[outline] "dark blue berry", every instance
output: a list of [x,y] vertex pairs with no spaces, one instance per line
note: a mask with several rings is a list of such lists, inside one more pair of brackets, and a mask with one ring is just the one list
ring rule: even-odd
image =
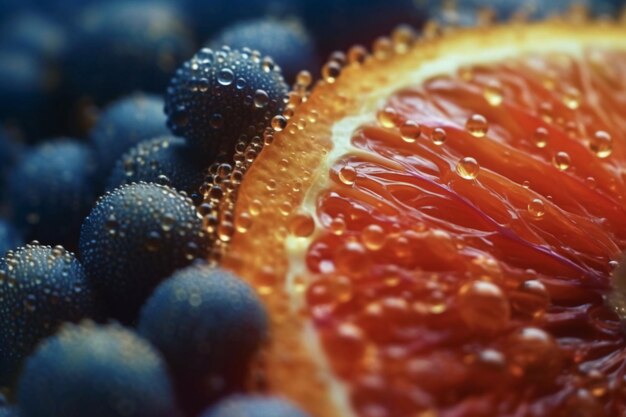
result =
[[142,142],[132,148],[118,160],[109,179],[107,189],[112,190],[122,185],[143,181],[168,185],[179,191],[183,191],[190,195],[197,192],[204,181],[206,175],[207,163],[206,158],[200,156],[192,147],[188,146],[184,139],[171,136],[166,136]]
[[179,415],[176,407],[166,369],[161,357],[149,344],[133,332],[118,325],[97,326],[89,322],[84,322],[79,325],[66,325],[58,333],[41,344],[27,362],[19,383],[18,400],[22,417],[175,417]]
[[0,219],[0,257],[4,257],[8,250],[14,250],[25,243],[21,234],[11,223],[4,219]]
[[140,183],[121,187],[101,198],[83,224],[80,239],[80,253],[88,278],[103,300],[112,316],[126,322],[133,321],[141,305],[159,283],[177,269],[190,264],[195,258],[207,256],[209,244],[202,229],[202,221],[190,199],[168,187],[154,184]]
[[263,306],[253,290],[245,282],[223,270],[213,268],[204,263],[197,263],[175,273],[168,279],[159,285],[142,309],[138,326],[139,332],[163,353],[179,384],[178,391],[184,399],[183,403],[198,411],[207,406],[206,401],[227,390],[241,386],[252,358],[266,338],[267,328],[267,317]]
[[12,382],[24,359],[34,348],[40,340],[52,334],[61,323],[69,321],[78,321],[85,317],[92,317],[96,312],[94,300],[82,267],[74,255],[59,246],[53,248],[36,244],[29,244],[5,255],[0,261],[0,334],[0,382],[5,384]]
[[20,417],[20,413],[18,408],[14,406],[0,406],[0,417]]
[[169,127],[175,135],[187,138],[191,144],[211,155],[232,155],[238,142],[248,142],[255,136],[262,136],[264,128],[269,125],[273,116],[282,111],[288,88],[277,66],[248,50],[238,51],[226,47],[216,51],[208,48],[203,49],[178,69],[167,90],[165,106]]
[[20,160],[14,167],[8,177],[8,196],[12,205],[15,222],[26,230],[28,239],[36,239],[48,244],[63,244],[72,249],[76,247],[82,220],[89,211],[96,197],[96,164],[90,147],[77,141],[69,139],[55,139],[41,144],[26,151]]
[[60,58],[66,46],[67,38],[63,27],[53,20],[46,16],[38,13],[30,12],[21,12],[3,23],[0,27],[0,46],[26,52],[46,60],[56,61]]
[[164,2],[160,3],[135,1],[98,2],[87,9],[76,20],[76,27],[71,36],[71,40],[64,62],[66,88],[81,96],[89,96],[99,103],[136,91],[162,92],[174,70],[182,61],[192,55],[194,46],[185,20],[177,10]]
[[309,415],[286,400],[274,397],[267,397],[251,395],[236,395],[227,398],[205,411],[200,417],[308,417]]
[[259,51],[264,55],[270,56],[281,68],[287,80],[292,83],[300,70],[318,71],[318,65],[314,42],[308,32],[297,19],[288,19],[280,20],[272,18],[267,18],[239,22],[229,26],[212,38],[209,46],[216,48],[227,45],[234,49],[248,48]]
[[106,179],[117,160],[128,150],[142,141],[169,134],[166,124],[166,118],[163,112],[163,101],[160,97],[152,95],[136,94],[116,101],[107,107],[90,133],[90,139],[95,149],[99,165],[99,170]]
[[4,184],[4,178],[20,155],[23,149],[21,144],[13,139],[13,137],[7,132],[0,127],[0,184]]

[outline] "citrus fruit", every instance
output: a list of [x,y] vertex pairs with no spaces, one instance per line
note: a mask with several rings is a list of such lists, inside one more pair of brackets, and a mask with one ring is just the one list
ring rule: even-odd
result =
[[611,273],[626,245],[626,78],[626,28],[615,22],[589,22],[577,15],[569,19],[439,31],[430,26],[418,40],[405,28],[375,42],[371,54],[359,46],[337,55],[322,68],[323,79],[309,92],[310,74],[301,72],[284,114],[275,118],[263,141],[239,150],[228,178],[213,169],[215,186],[226,182],[220,222],[209,216],[205,226],[221,238],[215,249],[223,264],[253,284],[269,308],[272,340],[260,364],[262,380],[270,390],[284,394],[316,416],[403,417],[532,416],[617,416],[626,414],[626,341],[621,293],[612,286]]

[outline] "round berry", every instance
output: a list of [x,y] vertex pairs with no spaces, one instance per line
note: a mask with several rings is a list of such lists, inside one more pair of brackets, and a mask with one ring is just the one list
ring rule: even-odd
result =
[[208,404],[202,400],[213,398],[221,392],[241,386],[252,358],[266,338],[267,330],[267,319],[264,307],[252,289],[245,282],[223,270],[213,268],[202,262],[176,272],[168,279],[159,285],[142,309],[138,327],[140,333],[162,352],[180,385],[179,391],[187,398],[183,403],[196,405],[198,412]]
[[267,397],[251,395],[234,395],[223,400],[203,413],[200,417],[308,417],[309,415],[296,407],[296,406],[285,400],[274,397]]
[[230,157],[239,141],[246,143],[256,136],[262,137],[263,129],[269,125],[272,118],[283,109],[285,96],[288,90],[279,68],[269,58],[262,58],[259,54],[246,49],[241,51],[224,47],[219,50],[204,48],[177,70],[167,90],[165,101],[165,110],[169,127],[175,135],[187,138],[191,144],[203,150],[205,154]]
[[139,183],[123,186],[102,197],[83,223],[80,239],[80,254],[89,279],[107,307],[112,316],[126,322],[133,321],[141,305],[159,283],[177,269],[190,264],[195,258],[207,256],[209,243],[202,229],[202,221],[190,199],[168,187],[154,184]]
[[79,325],[66,325],[58,333],[41,344],[27,362],[19,383],[18,401],[22,417],[59,417],[78,416],[101,417],[175,417],[179,415],[175,405],[173,395],[166,368],[160,356],[149,344],[134,333],[116,324],[97,326],[90,322],[84,322]]
[[78,240],[80,225],[84,217],[89,211],[96,197],[96,166],[93,155],[89,146],[72,139],[61,138],[48,141],[28,150],[10,172],[8,179],[8,196],[11,203],[16,224],[25,228],[29,239],[36,239],[48,244],[62,244],[69,248],[75,248]]
[[205,179],[207,167],[206,159],[198,155],[194,148],[190,147],[184,139],[171,136],[165,136],[141,142],[126,153],[117,162],[109,179],[107,189],[112,190],[122,185],[143,181],[168,185],[179,191],[183,191],[190,195],[197,192]]
[[4,219],[0,219],[0,257],[3,257],[10,250],[14,250],[25,243],[21,234],[11,223]]
[[0,26],[0,45],[10,48],[27,52],[43,59],[54,61],[58,60],[66,47],[67,38],[62,26],[45,15],[29,11],[23,11],[13,16]]
[[298,72],[302,70],[316,71],[319,65],[317,59],[314,42],[304,26],[296,19],[279,20],[274,18],[265,18],[239,22],[229,26],[212,38],[210,46],[217,48],[226,45],[234,49],[242,49],[246,47],[259,51],[263,54],[271,57],[281,68],[287,80],[293,82]]
[[79,96],[90,96],[99,104],[136,90],[158,92],[163,90],[176,67],[193,53],[193,42],[185,21],[176,8],[164,3],[144,2],[132,1],[99,2],[88,8],[76,19],[76,30],[71,34],[71,41],[64,59],[64,68],[66,89]]
[[90,133],[90,139],[95,149],[99,165],[99,171],[107,178],[117,160],[132,147],[145,140],[169,134],[166,124],[166,119],[163,113],[164,102],[159,96],[140,94],[135,94],[119,100],[109,105],[100,117]]
[[36,244],[29,244],[5,255],[0,261],[0,326],[0,383],[10,383],[19,369],[23,360],[34,348],[39,341],[53,333],[62,322],[77,321],[85,317],[93,317],[96,311],[94,300],[82,267],[74,255],[59,246],[53,247]]

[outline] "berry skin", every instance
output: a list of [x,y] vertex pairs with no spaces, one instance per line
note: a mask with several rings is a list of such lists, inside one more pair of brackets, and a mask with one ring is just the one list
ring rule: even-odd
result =
[[107,190],[111,191],[119,186],[141,181],[159,183],[163,185],[168,185],[177,190],[191,195],[197,192],[204,181],[207,166],[205,158],[201,158],[194,149],[187,145],[184,139],[171,136],[166,136],[141,142],[126,153],[117,162],[108,181]]
[[270,56],[281,68],[287,80],[293,82],[298,72],[304,69],[315,72],[319,66],[316,55],[314,41],[300,22],[294,19],[282,20],[269,18],[238,22],[217,34],[210,42],[211,47],[218,48],[226,44],[233,49],[242,49],[246,47],[260,52],[264,55]]
[[169,78],[179,64],[193,53],[194,47],[191,34],[187,29],[187,24],[176,8],[164,3],[132,1],[100,2],[88,8],[75,19],[77,28],[70,35],[72,40],[64,59],[64,68],[66,88],[78,96],[90,96],[99,104],[134,91],[161,92],[165,87]]
[[22,417],[177,417],[178,415],[165,365],[161,357],[151,346],[132,331],[115,324],[97,326],[90,322],[84,322],[79,325],[66,325],[54,336],[44,341],[27,361],[19,382],[18,401]]
[[81,221],[88,212],[96,197],[96,165],[90,147],[75,140],[63,138],[45,142],[28,150],[10,172],[7,183],[8,196],[12,205],[16,224],[25,228],[29,239],[36,239],[47,244],[61,244],[72,249],[76,247]]
[[140,183],[123,186],[102,197],[83,223],[80,239],[80,253],[88,278],[109,310],[112,316],[126,323],[133,322],[141,305],[159,283],[177,269],[186,266],[196,258],[208,254],[209,243],[202,230],[202,221],[190,199],[168,187],[155,184]]
[[231,157],[237,143],[241,141],[247,143],[255,136],[261,137],[264,129],[275,115],[282,111],[288,89],[278,67],[249,50],[233,50],[226,47],[216,51],[208,48],[204,48],[177,70],[167,90],[165,101],[165,108],[168,126],[175,135],[187,138],[191,144],[203,150],[204,154]]
[[0,257],[3,257],[10,250],[14,250],[25,243],[21,234],[11,223],[4,219],[0,219]]
[[169,134],[166,124],[166,119],[163,113],[163,101],[160,97],[152,95],[135,94],[112,103],[102,114],[90,133],[90,139],[95,149],[99,164],[99,170],[106,178],[118,159],[132,147],[142,141]]
[[59,246],[53,247],[36,244],[29,244],[5,255],[0,261],[0,291],[2,295],[0,302],[0,375],[0,383],[4,384],[11,383],[20,367],[23,360],[35,347],[40,340],[52,334],[61,323],[71,321],[78,321],[86,317],[93,317],[96,312],[94,300],[82,267],[74,255]]
[[200,417],[308,417],[308,415],[285,400],[274,397],[266,397],[250,395],[234,395],[223,400],[214,406],[205,411]]
[[[192,405],[196,413],[207,405],[206,400],[226,390],[241,386],[251,360],[265,339],[267,332],[267,317],[263,306],[253,290],[246,283],[224,270],[212,268],[202,261],[174,273],[171,277],[159,285],[141,310],[138,331],[163,353],[179,384],[179,391],[185,399],[183,403]],[[213,388],[218,380],[220,389]]]

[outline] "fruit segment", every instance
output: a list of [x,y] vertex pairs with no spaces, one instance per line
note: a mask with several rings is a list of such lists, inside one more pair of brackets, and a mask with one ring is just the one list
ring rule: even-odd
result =
[[[498,64],[469,66],[393,93],[380,107],[377,114],[353,132],[349,151],[330,166],[330,182],[316,197],[316,221],[321,227],[306,250],[306,267],[310,282],[305,292],[306,314],[311,317],[334,374],[347,386],[352,407],[360,417],[469,416],[617,416],[626,413],[626,338],[613,307],[605,300],[612,290],[611,272],[626,244],[626,135],[626,60],[626,53],[593,49],[574,57],[563,54],[526,55]],[[294,235],[311,235],[311,218],[292,222]]]

